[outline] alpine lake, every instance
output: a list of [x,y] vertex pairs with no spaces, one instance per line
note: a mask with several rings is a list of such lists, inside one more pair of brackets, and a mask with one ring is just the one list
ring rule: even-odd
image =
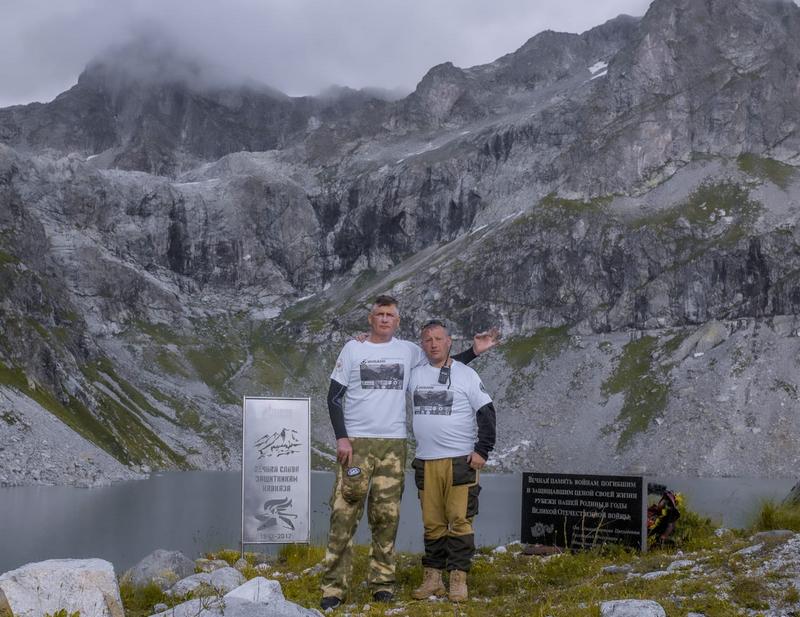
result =
[[[239,472],[196,471],[153,474],[150,478],[91,489],[53,486],[0,487],[0,573],[16,568],[26,563],[54,558],[103,558],[113,563],[119,575],[155,549],[179,550],[192,557],[223,548],[239,548],[241,536],[241,476]],[[783,500],[795,482],[791,479],[733,478],[692,478],[648,477],[645,481],[658,483],[683,494],[689,508],[712,519],[718,526],[743,527],[748,525],[764,500]],[[520,539],[522,492],[522,474],[482,474],[481,481],[480,511],[475,521],[476,546],[503,545]],[[412,476],[407,475],[396,548],[401,551],[419,552],[423,551],[421,515]],[[334,476],[331,472],[311,472],[311,543],[325,544],[330,511],[329,502]],[[355,542],[365,544],[370,541],[366,516],[359,526]],[[281,545],[247,545],[246,549],[275,553]]]

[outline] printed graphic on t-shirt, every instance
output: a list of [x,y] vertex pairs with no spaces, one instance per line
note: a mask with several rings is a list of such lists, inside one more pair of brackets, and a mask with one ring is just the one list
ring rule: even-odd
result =
[[453,403],[453,391],[448,389],[439,389],[433,388],[419,387],[415,389],[413,396],[413,402],[414,414],[421,415],[451,415]]
[[362,361],[360,365],[360,380],[362,389],[381,389],[404,390],[404,365],[401,358],[389,358],[388,359],[368,360]]

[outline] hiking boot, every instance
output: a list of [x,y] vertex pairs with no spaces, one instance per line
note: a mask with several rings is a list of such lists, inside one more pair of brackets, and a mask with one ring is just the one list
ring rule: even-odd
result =
[[341,599],[335,596],[324,596],[321,601],[320,605],[323,610],[334,609],[341,605],[342,601]]
[[377,602],[389,603],[394,601],[394,595],[392,592],[383,590],[373,593],[373,600]]
[[421,585],[412,592],[411,597],[418,600],[426,599],[431,596],[443,596],[447,593],[442,580],[442,571],[434,568],[425,567]]
[[468,591],[466,579],[468,574],[464,571],[458,570],[454,570],[450,572],[450,581],[448,597],[451,602],[459,602],[466,601],[468,597]]

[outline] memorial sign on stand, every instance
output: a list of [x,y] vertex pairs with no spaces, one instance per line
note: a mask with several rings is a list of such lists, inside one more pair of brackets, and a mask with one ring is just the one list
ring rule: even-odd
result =
[[245,397],[243,411],[242,515],[242,545],[264,543],[307,543],[310,539],[310,399]]
[[522,518],[521,539],[523,543],[555,546],[565,549],[585,549],[604,544],[620,544],[646,550],[646,504],[645,485],[642,477],[531,473],[523,473]]

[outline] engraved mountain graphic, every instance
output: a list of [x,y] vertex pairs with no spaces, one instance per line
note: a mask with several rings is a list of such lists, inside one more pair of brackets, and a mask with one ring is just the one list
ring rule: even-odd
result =
[[283,456],[299,452],[302,445],[298,437],[298,431],[285,428],[281,430],[261,437],[253,445],[259,453],[259,459],[270,456]]

